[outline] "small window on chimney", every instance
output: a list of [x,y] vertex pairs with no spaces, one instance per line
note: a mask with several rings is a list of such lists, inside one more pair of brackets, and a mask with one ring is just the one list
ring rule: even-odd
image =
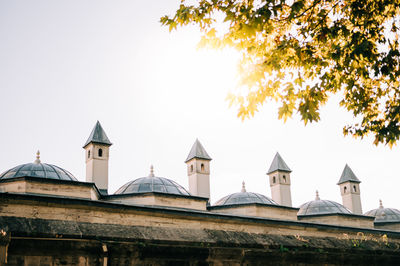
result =
[[101,157],[102,157],[103,153],[102,149],[100,148],[98,151],[98,156]]
[[276,178],[277,177],[273,176],[273,181],[274,185],[276,182]]
[[204,169],[204,164],[201,164],[201,170],[203,173]]
[[348,192],[347,191],[347,187],[345,185],[344,189],[344,193]]
[[357,190],[355,185],[353,185],[353,192],[357,192]]
[[193,165],[190,166],[190,171],[193,172]]
[[286,183],[286,177],[287,176],[283,175],[283,183]]

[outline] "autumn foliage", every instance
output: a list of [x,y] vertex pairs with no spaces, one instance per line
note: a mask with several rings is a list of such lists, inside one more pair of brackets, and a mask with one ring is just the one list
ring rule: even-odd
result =
[[299,1],[206,0],[196,1],[192,5],[184,0],[173,16],[161,17],[161,23],[173,30],[180,26],[191,24],[198,25],[202,33],[202,44],[218,48],[233,47],[241,52],[242,58],[240,64],[241,85],[247,87],[245,95],[233,94],[228,97],[230,101],[238,106],[238,116],[243,119],[253,116],[263,103],[274,100],[280,104],[278,117],[285,120],[297,111],[305,123],[318,121],[320,107],[325,104],[330,95],[337,94],[342,97],[340,104],[355,116],[354,123],[344,126],[344,134],[362,137],[372,133],[375,137],[375,144],[382,143],[393,145],[400,137],[400,96],[399,81],[400,75],[399,30],[399,9],[400,1],[372,0],[331,1],[311,0]]

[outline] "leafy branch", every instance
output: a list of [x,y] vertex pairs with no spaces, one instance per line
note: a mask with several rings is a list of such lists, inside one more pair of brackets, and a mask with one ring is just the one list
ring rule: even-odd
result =
[[[247,95],[233,94],[228,95],[228,102],[238,108],[238,117],[244,120],[255,115],[261,105],[273,101],[280,103],[278,118],[285,120],[293,116],[297,112],[305,123],[320,121],[319,111],[331,95],[338,94],[342,96],[340,105],[356,117],[354,123],[344,126],[343,133],[362,138],[370,134],[375,136],[375,144],[383,143],[392,147],[400,138],[400,57],[399,34],[400,1],[386,0],[300,0],[296,1],[276,0],[203,0],[192,6],[183,0],[173,16],[164,16],[159,20],[171,30],[190,24],[198,25],[202,33],[202,45],[218,48],[232,47],[238,50],[242,56],[240,63],[240,85],[247,87]],[[221,16],[228,29],[223,31],[218,27]]]

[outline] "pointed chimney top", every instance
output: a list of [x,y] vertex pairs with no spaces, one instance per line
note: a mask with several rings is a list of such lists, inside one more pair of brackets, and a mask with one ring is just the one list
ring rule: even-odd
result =
[[273,160],[267,173],[268,174],[280,170],[278,171],[290,172],[288,173],[292,172],[290,168],[287,165],[278,152],[277,152]]
[[40,151],[38,150],[36,154],[36,160],[33,162],[36,164],[40,164],[41,163],[40,158]]
[[88,139],[84,145],[83,148],[85,148],[88,144],[92,143],[103,144],[109,146],[113,145],[112,144],[108,138],[106,134],[99,121],[97,121]]
[[198,139],[197,138],[190,151],[190,152],[185,161],[185,163],[194,158],[202,159],[207,160],[212,160]]
[[381,198],[379,201],[380,206],[378,207],[380,208],[384,208],[382,202]]
[[339,185],[341,184],[349,181],[357,183],[361,183],[361,182],[356,176],[350,167],[346,164],[339,181],[337,184]]
[[245,183],[245,181],[242,182],[242,187],[241,192],[246,192]]

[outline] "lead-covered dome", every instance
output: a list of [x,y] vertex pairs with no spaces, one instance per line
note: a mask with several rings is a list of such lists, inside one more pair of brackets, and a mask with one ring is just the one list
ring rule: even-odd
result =
[[224,197],[215,203],[213,206],[218,206],[237,205],[250,204],[255,203],[273,205],[278,205],[277,203],[268,197],[261,194],[246,191],[244,181],[243,183],[241,192],[235,193],[229,195]]
[[190,196],[190,194],[187,190],[177,183],[169,179],[162,177],[155,177],[153,171],[153,167],[151,167],[151,172],[149,176],[136,179],[127,183],[115,192],[115,194],[127,194],[136,193],[157,192],[166,193],[180,195]]
[[41,163],[40,158],[40,154],[41,153],[37,152],[37,156],[34,163],[28,163],[17,166],[6,171],[0,174],[0,180],[10,179],[20,177],[29,177],[42,178],[63,180],[74,181],[78,181],[72,174],[64,169],[54,165],[43,163]]
[[317,191],[316,199],[312,201],[310,201],[301,205],[299,210],[298,215],[310,215],[331,214],[352,214],[352,212],[348,209],[342,205],[336,202],[328,200],[320,200],[319,196]]
[[379,208],[371,210],[365,213],[364,215],[371,216],[375,217],[374,223],[384,223],[389,222],[387,223],[395,222],[399,222],[400,224],[400,212],[398,209],[390,208],[384,208],[382,204],[382,201],[380,201],[380,205]]

